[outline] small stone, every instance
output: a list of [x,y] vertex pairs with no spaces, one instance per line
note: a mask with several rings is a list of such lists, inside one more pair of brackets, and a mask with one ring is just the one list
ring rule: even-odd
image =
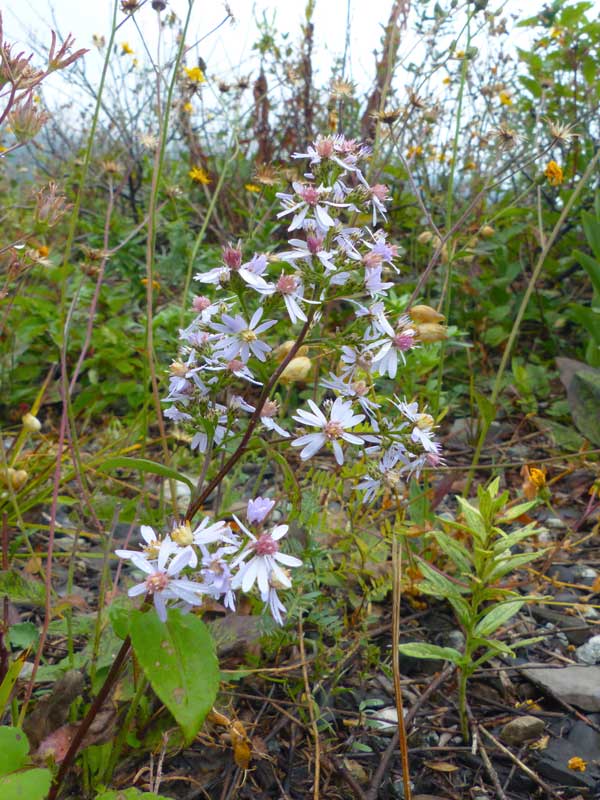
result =
[[500,738],[508,744],[518,745],[530,740],[536,739],[543,733],[545,725],[543,720],[530,715],[526,715],[512,720],[503,727],[500,733]]
[[575,653],[575,657],[578,662],[582,664],[591,665],[600,664],[600,635],[596,635],[591,637],[587,642],[576,649]]
[[592,585],[598,576],[598,571],[584,564],[575,565],[573,572],[576,582]]
[[465,644],[465,635],[461,630],[457,629],[455,630],[451,630],[447,635],[447,640],[448,646],[452,647],[460,652],[463,652]]
[[585,711],[600,711],[600,666],[571,666],[555,668],[530,664],[522,670],[527,679],[541,687],[560,700],[575,706]]
[[547,527],[555,529],[564,529],[566,526],[564,522],[560,518],[554,517],[550,517],[543,522]]

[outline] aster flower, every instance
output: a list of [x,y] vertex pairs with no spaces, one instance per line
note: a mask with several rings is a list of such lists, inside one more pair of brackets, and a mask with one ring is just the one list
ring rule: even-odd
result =
[[337,394],[343,397],[347,397],[357,401],[361,407],[369,417],[373,418],[376,409],[380,407],[378,404],[368,399],[367,395],[370,390],[370,386],[363,380],[345,382],[341,377],[330,374],[329,378],[322,380],[320,385],[333,391]]
[[336,267],[332,260],[335,255],[335,251],[323,250],[324,237],[314,232],[308,232],[306,241],[298,239],[290,239],[289,244],[295,249],[278,254],[280,259],[289,263],[293,263],[298,260],[307,260],[312,265],[316,258],[327,271],[335,271]]
[[131,597],[142,595],[151,595],[158,615],[161,621],[165,623],[167,616],[167,604],[169,600],[180,600],[188,605],[195,606],[200,605],[202,601],[200,596],[205,590],[204,586],[188,579],[175,577],[184,569],[189,566],[196,557],[192,547],[187,547],[181,550],[171,559],[173,543],[168,539],[164,539],[160,546],[156,560],[151,560],[139,553],[129,557],[133,564],[148,576],[144,581],[131,587],[127,593]]
[[374,228],[377,223],[378,215],[379,213],[385,222],[387,219],[387,209],[385,203],[389,198],[389,187],[382,184],[376,184],[368,188],[368,203],[372,208],[372,224]]
[[271,351],[271,346],[259,340],[258,336],[276,324],[276,320],[268,320],[259,324],[263,311],[261,307],[254,312],[249,324],[241,315],[231,316],[223,313],[220,323],[211,323],[212,329],[224,335],[215,344],[215,351],[221,357],[227,360],[232,360],[239,356],[245,364],[252,354],[261,361],[266,361],[266,354]]
[[170,544],[173,553],[178,549],[177,545],[167,536],[163,538],[159,537],[151,526],[145,525],[140,526],[140,534],[144,544],[140,550],[135,550],[119,549],[114,552],[120,559],[131,560],[133,556],[139,556],[143,554],[150,559],[157,559],[161,545],[166,541]]
[[379,338],[382,334],[394,337],[394,331],[387,318],[385,312],[385,306],[383,301],[378,301],[367,307],[362,305],[356,301],[349,300],[356,308],[355,314],[357,318],[366,318],[368,321],[368,327],[366,328],[364,336],[365,340],[370,340],[375,338]]
[[369,373],[373,372],[373,355],[369,346],[359,350],[354,347],[343,345],[341,349],[341,355],[340,359],[341,363],[340,373],[343,378],[351,378],[360,370]]
[[357,489],[363,492],[363,502],[366,503],[372,502],[383,485],[389,486],[393,488],[397,488],[400,482],[400,478],[401,470],[396,469],[398,464],[401,461],[404,467],[410,463],[407,453],[403,445],[394,443],[389,449],[385,451],[376,466],[375,470],[361,481],[357,486]]
[[250,524],[261,524],[274,507],[275,505],[275,501],[267,498],[258,497],[248,501],[246,516],[247,519]]
[[316,225],[319,231],[325,233],[336,224],[327,209],[328,206],[347,207],[348,204],[334,202],[324,199],[331,193],[331,189],[323,186],[316,187],[312,185],[306,185],[294,180],[292,184],[295,194],[277,193],[277,197],[281,199],[284,210],[276,216],[280,218],[289,214],[294,214],[292,221],[288,229],[289,231],[301,229],[309,224]]
[[266,400],[261,410],[261,422],[267,430],[271,430],[286,438],[287,438],[291,435],[276,422],[275,417],[279,411],[279,406],[276,401]]
[[365,414],[354,415],[351,401],[346,401],[338,397],[330,408],[329,420],[312,400],[307,401],[313,413],[301,410],[292,418],[301,424],[321,429],[317,432],[304,435],[291,442],[292,447],[302,447],[300,454],[301,460],[307,460],[317,453],[327,442],[331,443],[337,463],[342,466],[344,459],[343,452],[339,439],[355,445],[363,445],[363,439],[356,435],[348,432],[346,428],[352,428],[364,420]]
[[278,596],[276,587],[270,585],[266,592],[261,592],[261,599],[265,604],[265,608],[268,608],[275,622],[281,626],[284,624],[284,616],[286,613],[286,609]]
[[403,316],[399,319],[396,331],[392,337],[388,336],[386,340],[377,341],[371,344],[368,349],[380,348],[373,358],[373,368],[381,376],[387,375],[392,379],[396,377],[399,359],[404,365],[406,362],[404,353],[415,346],[415,338],[416,332],[410,325],[410,321],[407,316]]
[[191,533],[193,543],[200,546],[217,543],[226,543],[236,547],[239,546],[239,540],[233,533],[230,526],[223,521],[213,522],[206,516],[202,521]]
[[410,437],[413,442],[420,444],[424,451],[439,458],[441,450],[439,443],[433,440],[434,434],[433,430],[434,426],[434,420],[432,416],[426,413],[419,412],[419,407],[417,402],[410,403],[396,400],[394,404],[404,417],[414,424]]
[[282,296],[290,319],[293,325],[299,321],[306,322],[307,318],[300,305],[301,302],[309,302],[304,299],[304,289],[301,280],[298,276],[282,273],[275,285],[266,283],[262,286],[256,286],[256,291],[263,296],[271,296],[277,294]]
[[383,265],[379,265],[372,268],[365,269],[365,275],[364,282],[366,291],[373,297],[386,292],[390,288],[393,286],[393,282],[383,282],[382,277]]
[[199,544],[202,556],[202,565],[201,574],[203,578],[206,593],[216,600],[222,600],[224,606],[232,611],[235,611],[235,595],[232,586],[233,576],[227,558],[232,552],[232,547],[222,547],[211,553],[204,544]]
[[268,263],[267,257],[263,254],[255,254],[251,260],[242,264],[242,249],[228,246],[223,248],[223,265],[203,273],[198,273],[194,276],[194,280],[207,284],[222,285],[229,281],[233,273],[237,273],[243,281],[252,286],[262,285],[265,281],[262,277],[267,269]]
[[256,537],[236,518],[236,520],[250,541],[235,560],[231,563],[232,568],[239,568],[232,581],[232,588],[239,588],[248,593],[256,581],[261,594],[268,592],[270,583],[275,581],[285,588],[291,587],[291,580],[281,565],[288,567],[296,567],[301,565],[302,561],[295,557],[279,552],[279,540],[286,535],[289,529],[287,525],[279,525],[273,528],[271,532],[265,532]]

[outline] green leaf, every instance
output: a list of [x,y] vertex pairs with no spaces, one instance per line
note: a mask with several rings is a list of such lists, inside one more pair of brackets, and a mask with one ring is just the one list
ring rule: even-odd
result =
[[21,622],[10,626],[8,632],[8,640],[13,647],[25,650],[37,644],[39,637],[38,627],[32,622]]
[[502,514],[501,518],[497,519],[499,524],[504,524],[511,522],[527,512],[537,505],[538,501],[536,499],[531,501],[519,504],[509,509]]
[[465,518],[466,523],[470,530],[476,537],[480,541],[485,541],[487,535],[483,519],[478,509],[473,506],[464,498],[457,496],[457,500],[461,508],[461,510]]
[[486,396],[476,391],[475,392],[475,397],[481,417],[488,427],[495,420],[497,412],[496,407]]
[[0,571],[0,597],[6,595],[12,601],[16,603],[29,603],[41,606],[45,606],[45,588],[43,583],[37,580],[24,576],[22,573],[11,570]]
[[131,603],[128,598],[118,597],[110,604],[108,611],[108,615],[113,630],[116,636],[123,640],[129,635],[131,608]]
[[170,609],[165,623],[161,622],[154,610],[145,613],[135,610],[131,613],[130,634],[135,654],[154,691],[171,713],[181,728],[187,741],[191,742],[213,705],[219,686],[219,672],[214,643],[206,626],[200,619],[192,614],[183,615],[178,609]]
[[457,665],[461,665],[465,657],[456,649],[449,647],[443,647],[422,642],[412,642],[398,645],[398,649],[400,653],[411,657],[432,660],[442,660],[449,661]]
[[[24,652],[19,655],[17,659],[10,664],[0,686],[0,718],[1,718],[7,706],[15,684],[20,674],[28,652]],[[0,738],[0,750],[2,745]]]
[[195,488],[193,482],[186,476],[164,465],[146,459],[138,458],[130,458],[122,456],[118,456],[104,460],[100,466],[100,469],[107,471],[119,469],[136,470],[145,473],[151,473],[156,474],[168,479],[172,479],[187,484],[191,489]]
[[131,788],[123,790],[103,792],[96,797],[95,800],[171,800],[163,796],[148,792],[142,792],[135,788]]
[[573,254],[576,259],[585,269],[592,283],[595,293],[600,297],[600,261],[580,251],[576,250]]
[[462,544],[446,534],[440,531],[433,531],[432,535],[442,550],[452,561],[459,569],[462,573],[466,573],[470,572],[471,563],[471,559],[467,550]]
[[600,221],[595,216],[585,210],[582,214],[582,223],[586,237],[595,257],[600,260]]
[[474,632],[475,636],[484,638],[488,637],[515,615],[524,604],[525,600],[517,600],[500,604],[488,611],[475,627]]
[[27,762],[27,757],[29,750],[29,742],[26,735],[21,729],[16,727],[2,726],[0,729],[0,776],[13,772],[22,768]]
[[546,552],[546,549],[530,553],[526,553],[512,554],[503,558],[501,562],[492,569],[487,577],[487,583],[490,585],[508,573],[517,569],[538,558]]
[[0,778],[0,797],[4,800],[43,800],[47,795],[50,788],[51,780],[51,774],[48,769],[37,768],[11,774]]
[[442,573],[439,572],[421,559],[419,559],[420,570],[423,574],[425,580],[419,583],[419,589],[427,594],[440,597],[460,597],[461,591],[465,591],[466,587],[462,588]]

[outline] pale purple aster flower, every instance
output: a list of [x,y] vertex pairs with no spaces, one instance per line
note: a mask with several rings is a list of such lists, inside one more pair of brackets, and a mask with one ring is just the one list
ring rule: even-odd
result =
[[193,419],[191,415],[187,413],[182,411],[175,406],[167,407],[163,413],[164,417],[174,422],[183,422],[190,421]]
[[232,582],[232,588],[240,588],[247,593],[257,581],[260,593],[267,593],[270,583],[275,582],[286,588],[291,587],[291,581],[286,572],[280,565],[287,567],[296,567],[302,564],[301,559],[279,552],[279,540],[288,533],[288,525],[278,525],[270,532],[265,532],[256,537],[238,520],[234,517],[244,532],[248,535],[251,540],[236,559],[232,563],[232,569],[239,568]]
[[215,353],[227,360],[232,360],[239,356],[245,364],[252,354],[261,361],[266,361],[266,354],[272,349],[269,345],[259,340],[258,336],[276,324],[276,320],[268,320],[258,325],[264,311],[259,307],[254,313],[249,323],[240,314],[233,317],[223,313],[220,323],[215,322],[211,323],[212,329],[224,335],[215,344]]
[[303,294],[304,290],[300,277],[293,275],[287,275],[282,273],[275,285],[266,283],[262,286],[255,286],[257,292],[264,296],[271,296],[278,293],[283,299],[292,324],[294,324],[299,321],[306,322],[307,318],[299,303],[305,301]]
[[359,369],[371,374],[373,368],[373,356],[369,346],[360,350],[343,344],[341,351],[341,355],[340,359],[342,363],[341,371],[341,376],[345,378],[351,378]]
[[229,281],[233,273],[237,273],[245,282],[252,286],[264,283],[262,276],[266,270],[268,264],[267,257],[256,253],[250,261],[242,264],[242,254],[241,249],[228,246],[223,249],[223,265],[203,273],[198,273],[193,278],[199,282],[209,284],[223,284]]
[[382,266],[381,264],[372,268],[366,268],[364,282],[366,291],[373,297],[386,292],[390,288],[393,286],[393,282],[384,282],[382,279]]
[[166,541],[170,547],[172,553],[179,549],[177,545],[172,541],[168,535],[163,538],[159,537],[151,526],[145,525],[140,525],[140,534],[144,543],[141,547],[141,550],[129,550],[119,549],[114,552],[120,559],[131,560],[132,556],[138,556],[144,553],[147,558],[151,560],[157,558],[161,545]]
[[419,412],[419,408],[417,402],[409,403],[405,401],[395,401],[394,404],[403,415],[404,417],[415,424],[411,433],[411,440],[415,443],[420,444],[424,451],[433,455],[439,457],[441,453],[441,448],[438,442],[433,441],[434,434],[433,430],[434,426],[434,420],[432,416],[426,413]]
[[276,401],[266,400],[261,410],[261,423],[269,430],[274,431],[283,437],[287,438],[291,435],[276,422],[275,417],[279,411],[279,406]]
[[393,487],[398,487],[400,480],[400,470],[395,469],[401,460],[404,468],[410,463],[407,452],[402,445],[395,443],[389,449],[385,451],[378,463],[374,474],[369,475],[357,485],[357,489],[364,492],[363,499],[364,503],[372,502],[384,482]]
[[206,362],[204,369],[215,372],[229,372],[236,377],[246,380],[256,385],[261,386],[262,382],[256,380],[253,374],[247,365],[239,359],[233,359],[226,362],[214,359]]
[[139,554],[129,557],[133,564],[148,576],[144,581],[130,588],[128,592],[129,597],[133,597],[145,594],[152,595],[155,608],[161,621],[165,623],[167,616],[167,601],[172,600],[180,600],[189,605],[200,605],[202,601],[199,595],[205,591],[204,586],[188,579],[175,577],[184,569],[189,566],[195,557],[195,553],[191,547],[182,548],[171,560],[173,542],[166,539],[160,545],[156,561]]
[[217,600],[222,599],[223,605],[231,611],[235,611],[235,595],[232,586],[232,573],[226,557],[235,551],[230,547],[218,548],[213,554],[201,543],[202,563],[203,567],[201,571],[207,594]]
[[368,399],[367,395],[370,389],[369,385],[363,380],[345,382],[341,376],[330,374],[329,378],[322,380],[320,385],[333,391],[339,395],[357,400],[361,407],[369,417],[373,417],[376,409],[380,407],[380,405]]
[[286,609],[278,596],[276,588],[274,586],[270,586],[266,592],[261,592],[261,599],[265,605],[265,609],[268,608],[275,622],[281,626],[284,624],[284,616],[286,613]]
[[370,254],[373,259],[378,259],[379,263],[391,265],[398,272],[397,268],[392,261],[399,256],[399,249],[397,245],[391,245],[387,243],[387,233],[382,230],[378,230],[375,234],[371,234],[374,242],[364,242],[371,252]]
[[373,303],[369,306],[364,306],[354,300],[349,300],[356,308],[356,318],[366,317],[368,321],[368,326],[365,331],[364,339],[369,340],[380,337],[381,333],[390,336],[394,336],[394,331],[387,318],[385,312],[385,306],[382,300]]
[[332,260],[336,254],[335,251],[323,250],[324,237],[319,235],[315,232],[307,232],[306,242],[300,239],[290,239],[288,243],[295,249],[278,254],[280,259],[289,263],[293,263],[298,260],[307,260],[312,264],[315,257],[327,271],[335,271],[336,267]]
[[369,345],[368,349],[380,348],[373,358],[373,368],[380,375],[388,374],[391,379],[396,377],[399,359],[404,365],[406,362],[404,353],[416,346],[416,331],[410,325],[409,317],[404,316],[399,319],[397,329],[393,336],[388,336],[386,340],[379,340]]
[[248,500],[246,518],[250,524],[258,524],[263,522],[275,505],[275,501],[267,498],[257,497],[257,498]]
[[[280,218],[289,214],[294,214],[292,221],[288,229],[289,231],[301,229],[308,224],[315,224],[320,231],[325,232],[336,224],[327,210],[327,206],[347,207],[348,204],[335,203],[325,199],[331,192],[330,188],[306,185],[294,180],[292,184],[295,194],[277,193],[277,197],[281,199],[284,210],[276,216]],[[314,216],[308,216],[310,211]]]
[[301,436],[290,443],[294,447],[302,447],[300,454],[301,460],[307,460],[317,453],[325,444],[331,443],[337,463],[341,466],[344,461],[343,450],[338,440],[341,439],[351,444],[363,445],[363,439],[356,435],[349,432],[345,429],[354,427],[365,419],[365,414],[354,415],[351,401],[346,401],[338,397],[331,406],[328,419],[314,402],[309,399],[308,403],[313,413],[301,409],[292,418],[301,424],[321,429],[319,431]]
[[368,187],[369,197],[368,204],[372,206],[372,224],[374,228],[377,223],[378,214],[380,214],[385,222],[387,219],[387,209],[385,203],[389,198],[389,187],[382,184],[375,184],[375,185]]
[[206,516],[202,521],[191,533],[194,544],[201,546],[221,542],[236,546],[239,546],[239,540],[233,533],[229,524],[222,521],[213,522]]

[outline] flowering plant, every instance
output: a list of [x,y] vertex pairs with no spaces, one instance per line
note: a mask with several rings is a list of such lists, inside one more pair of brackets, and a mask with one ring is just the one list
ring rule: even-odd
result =
[[[424,467],[441,464],[441,451],[434,432],[434,419],[416,403],[385,395],[390,380],[395,380],[410,350],[432,340],[428,330],[434,323],[444,336],[439,314],[426,306],[414,306],[394,320],[386,305],[399,273],[399,246],[389,243],[385,232],[374,227],[385,218],[389,188],[366,178],[370,149],[342,135],[320,137],[303,153],[295,153],[294,159],[308,161],[308,171],[292,184],[292,192],[277,194],[283,206],[277,217],[289,223],[287,230],[293,235],[282,252],[244,254],[242,244],[225,246],[221,265],[195,276],[197,283],[214,287],[212,296],[198,295],[192,300],[193,320],[180,333],[180,352],[171,366],[165,414],[188,434],[191,448],[203,455],[202,479],[181,523],[157,542],[149,528],[142,528],[146,552],[116,551],[148,576],[130,590],[129,594],[151,596],[161,619],[166,620],[168,603],[185,608],[201,605],[203,597],[211,597],[233,610],[236,590],[247,592],[257,585],[262,601],[278,623],[283,623],[285,608],[277,592],[292,586],[287,567],[299,567],[300,559],[280,552],[279,544],[289,527],[281,524],[266,532],[264,523],[275,502],[262,497],[249,501],[245,524],[236,518],[242,539],[223,521],[192,528],[191,520],[258,437],[269,437],[273,446],[293,460],[297,448],[301,463],[330,451],[340,469],[351,459],[356,489],[365,503],[373,503],[389,487],[398,485],[399,478],[419,474]],[[314,375],[314,395],[305,408],[283,414],[278,384],[305,380]],[[342,336],[331,329],[331,308],[347,305],[351,318]],[[273,349],[272,336],[293,327],[298,329],[293,339]],[[367,213],[371,226],[356,226],[357,216]],[[307,354],[319,348],[318,366]]]

